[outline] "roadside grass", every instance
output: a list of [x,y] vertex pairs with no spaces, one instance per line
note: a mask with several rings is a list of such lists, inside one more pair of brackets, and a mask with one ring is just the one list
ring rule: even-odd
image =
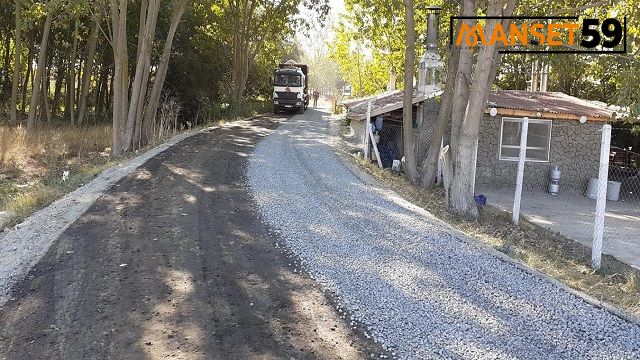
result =
[[25,127],[17,127],[0,127],[0,211],[7,211],[10,215],[5,226],[15,225],[34,212],[42,208],[91,179],[105,169],[123,160],[110,158],[111,126],[95,126],[83,127],[55,126],[37,129],[28,136]]
[[518,226],[511,224],[511,215],[507,212],[489,205],[482,207],[480,219],[475,221],[452,215],[447,211],[444,199],[444,192],[441,188],[429,189],[412,185],[402,176],[393,175],[389,169],[384,170],[360,158],[352,157],[357,164],[369,174],[409,202],[421,207],[452,226],[468,235],[485,243],[499,251],[592,297],[615,306],[640,317],[640,271],[618,260],[612,256],[603,254],[601,270],[595,271],[589,267],[591,256],[591,248],[530,222],[523,218]]
[[188,122],[188,128],[178,127],[176,122],[181,109],[180,105],[159,109],[159,115],[169,125],[155,135],[150,143],[138,151],[115,159],[110,156],[112,136],[110,125],[95,125],[80,127],[74,127],[67,125],[54,125],[37,128],[29,136],[23,126],[0,126],[0,212],[9,212],[8,218],[0,222],[0,232],[6,227],[14,226],[35,212],[89,181],[105,170],[163,142],[167,139],[183,131],[191,131],[215,125],[219,125],[267,112],[270,108],[270,102],[260,99],[243,101],[237,108],[224,111],[206,112],[200,115],[202,120],[194,128]]

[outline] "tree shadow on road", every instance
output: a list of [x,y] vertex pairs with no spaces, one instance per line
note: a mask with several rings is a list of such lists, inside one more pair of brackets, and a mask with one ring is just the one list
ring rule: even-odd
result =
[[14,289],[11,299],[0,312],[0,357],[16,359],[62,358],[67,359],[138,358],[227,359],[278,358],[317,359],[340,358],[351,359],[364,358],[381,349],[361,338],[342,321],[328,300],[310,279],[293,272],[288,259],[273,246],[275,238],[259,218],[245,182],[246,162],[256,142],[275,128],[281,119],[261,118],[252,124],[240,123],[193,136],[149,161],[106,193],[55,242],[43,259]]

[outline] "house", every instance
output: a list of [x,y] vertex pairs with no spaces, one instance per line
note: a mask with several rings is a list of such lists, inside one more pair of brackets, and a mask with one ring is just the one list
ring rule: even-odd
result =
[[[517,90],[499,90],[490,93],[479,136],[478,143],[476,167],[476,187],[513,187],[516,174],[522,119],[527,116],[529,120],[527,143],[527,154],[523,185],[527,189],[546,190],[549,180],[549,171],[556,166],[561,172],[560,186],[561,191],[584,192],[589,178],[598,176],[602,129],[603,125],[613,120],[615,113],[604,104],[581,99],[559,92],[537,92]],[[495,109],[495,117],[490,114],[491,108]]]
[[[527,142],[527,157],[523,185],[527,189],[537,189],[545,191],[549,182],[549,171],[556,166],[561,172],[561,191],[584,192],[588,179],[598,175],[602,125],[614,119],[615,112],[604,104],[581,99],[558,92],[537,92],[517,90],[498,90],[490,93],[479,134],[476,167],[476,187],[510,188],[514,186],[519,152],[520,134],[522,119],[527,116],[530,120]],[[352,100],[344,104],[357,140],[361,142],[364,137],[364,122],[369,101],[372,103],[371,118],[373,122],[380,115],[386,124],[382,127],[380,141],[381,147],[388,147],[389,140],[394,142],[398,159],[402,154],[402,93],[392,92],[375,97]],[[427,96],[414,94],[414,126],[416,137],[417,159],[423,159],[431,142],[431,135],[438,111],[433,92]],[[493,108],[496,115],[491,115]],[[420,106],[424,110],[419,113]],[[391,135],[384,135],[385,131]]]

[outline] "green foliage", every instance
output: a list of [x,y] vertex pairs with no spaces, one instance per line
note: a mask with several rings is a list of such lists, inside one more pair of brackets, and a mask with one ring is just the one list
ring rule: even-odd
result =
[[640,81],[640,42],[640,3],[636,0],[602,3],[594,8],[580,9],[586,4],[582,1],[568,0],[542,3],[530,0],[521,0],[516,15],[530,16],[541,15],[577,15],[581,18],[593,18],[604,19],[610,17],[621,19],[626,16],[628,36],[627,45],[627,54],[596,55],[580,54],[560,54],[534,55],[510,54],[504,56],[495,85],[503,89],[526,89],[531,76],[532,61],[539,60],[547,62],[550,66],[548,90],[563,92],[576,97],[602,102],[621,107],[620,113],[628,123],[637,123],[640,115],[640,89],[637,85]]
[[[328,0],[285,0],[281,1],[261,0],[198,0],[190,3],[181,21],[173,46],[164,91],[178,99],[182,105],[181,119],[185,122],[200,116],[215,118],[228,111],[231,100],[234,36],[243,31],[248,34],[249,56],[244,104],[239,106],[239,112],[250,112],[247,108],[262,108],[272,91],[269,81],[271,73],[278,63],[289,58],[301,60],[302,52],[293,40],[296,32],[305,31],[312,20],[323,19],[328,10]],[[18,103],[19,119],[28,111],[34,69],[28,65],[36,62],[44,18],[47,12],[54,14],[47,52],[45,81],[48,87],[45,93],[53,122],[68,122],[70,115],[67,103],[71,68],[75,70],[75,91],[79,91],[88,49],[88,41],[93,25],[93,15],[107,16],[109,12],[109,0],[20,0],[22,40],[20,77]],[[88,121],[108,122],[111,117],[111,88],[113,72],[113,51],[109,41],[111,26],[103,17],[98,35],[97,49],[89,87],[87,110]],[[14,67],[14,38],[15,9],[13,1],[9,0],[0,10],[0,121],[9,117],[2,114],[8,110],[12,84],[12,71]],[[141,0],[128,3],[127,26],[129,76],[134,74],[137,53]],[[151,64],[155,64],[159,58],[169,29],[173,0],[161,0]],[[253,4],[255,11],[251,16],[238,22],[240,15],[235,5]],[[76,62],[72,65],[70,59],[76,23],[78,27]],[[38,116],[40,122],[45,121],[47,115],[43,110]],[[239,28],[241,21],[247,28]]]
[[[375,93],[386,90],[391,78],[391,73],[395,74],[395,86],[400,89],[403,83],[402,78],[404,69],[405,33],[404,7],[402,1],[374,0],[345,0],[346,11],[340,19],[334,30],[336,34],[335,38],[330,45],[329,57],[338,64],[341,77],[350,83],[356,97]],[[427,29],[427,16],[428,12],[425,2],[416,5],[414,14],[417,39],[416,48],[416,66],[425,49],[422,45]],[[444,56],[448,34],[448,19],[452,12],[452,5],[441,1],[435,1],[428,5],[443,5],[440,16],[443,20],[439,25],[441,48]]]
[[[252,49],[249,61],[247,84],[245,89],[243,103],[231,108],[233,52],[234,36],[238,30],[237,13],[230,1],[202,0],[193,5],[191,11],[185,14],[177,33],[165,86],[172,95],[177,97],[183,105],[183,117],[187,119],[200,118],[216,118],[227,115],[250,114],[256,111],[264,110],[264,104],[273,91],[269,80],[274,69],[280,62],[289,58],[300,59],[301,52],[296,44],[292,41],[294,32],[304,21],[293,20],[297,12],[297,1],[282,1],[278,9],[271,9],[266,13],[258,11],[251,21],[256,23],[249,45]],[[257,0],[256,6],[263,10],[270,6],[266,1]],[[324,0],[308,4],[311,7],[324,4]],[[287,24],[287,19],[292,20],[293,25]]]
[[[602,19],[609,17],[627,18],[628,41],[628,54],[620,55],[549,54],[545,55],[513,54],[504,55],[494,86],[505,89],[526,89],[531,76],[532,62],[536,60],[548,62],[551,66],[548,91],[559,91],[582,98],[604,102],[624,108],[626,121],[635,123],[640,115],[640,69],[640,4],[639,0],[597,2],[595,8],[579,0],[559,0],[548,2],[529,0],[519,0],[515,15],[526,16],[575,15],[581,18],[592,17]],[[402,68],[404,60],[404,9],[401,1],[375,0],[345,0],[346,11],[335,26],[336,35],[330,46],[329,57],[338,64],[340,76],[352,85],[355,95],[360,96],[379,92],[386,89],[392,70],[397,75],[396,86],[402,87]],[[448,37],[449,17],[458,13],[457,5],[453,2],[435,2],[428,5],[441,5],[439,33],[441,54],[446,62]],[[416,31],[419,40],[426,32],[426,11],[423,5],[418,4],[416,10]],[[418,40],[416,52],[418,60],[424,49]]]

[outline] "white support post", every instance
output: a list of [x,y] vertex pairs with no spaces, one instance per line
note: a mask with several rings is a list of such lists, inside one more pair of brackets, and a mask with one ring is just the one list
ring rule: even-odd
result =
[[526,153],[527,141],[529,118],[525,116],[522,121],[522,125],[520,145],[519,154],[518,166],[516,180],[516,186],[514,198],[512,216],[512,220],[513,224],[517,225],[519,223],[521,198],[523,181],[524,169],[525,162],[526,158]]
[[372,145],[376,158],[379,168],[383,168],[383,163],[382,165],[381,159],[377,145],[375,141],[375,138],[372,131],[369,131],[370,138]]
[[601,147],[597,194],[597,199],[594,223],[594,229],[592,251],[592,267],[597,270],[601,265],[601,259],[604,224],[604,219],[606,204],[606,196],[608,180],[609,161],[611,132],[611,125],[605,124],[602,130]]
[[372,104],[369,100],[366,114],[365,127],[364,151],[364,157],[366,161],[369,161],[369,139],[371,114],[371,110]]
[[[437,171],[436,184],[440,185],[442,182],[443,171],[442,166],[443,168],[442,161],[442,156],[440,155],[439,156],[437,164]],[[444,145],[444,138],[445,137],[441,138],[440,151],[441,155],[443,151]]]

